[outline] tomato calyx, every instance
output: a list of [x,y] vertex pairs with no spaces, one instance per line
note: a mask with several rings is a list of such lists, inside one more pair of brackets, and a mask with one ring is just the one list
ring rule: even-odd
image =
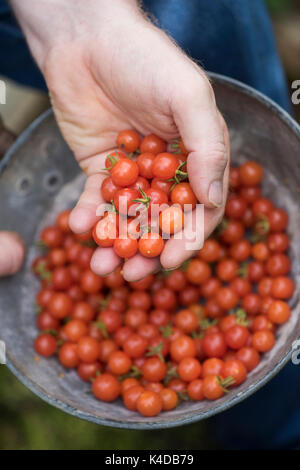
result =
[[147,350],[146,355],[147,357],[158,356],[161,361],[164,362],[166,362],[162,353],[164,345],[164,343],[162,342],[157,345],[148,347]]
[[35,314],[38,315],[42,312],[43,312],[43,309],[40,305],[36,304],[34,311]]
[[163,338],[165,338],[165,339],[169,337],[172,333],[172,327],[171,323],[169,323],[165,326],[160,326],[159,329],[162,334]]
[[111,170],[115,165],[118,161],[119,160],[118,156],[118,152],[116,152],[116,156],[115,156],[111,154],[107,156],[108,161],[109,159],[110,165],[103,169],[103,171],[111,171]]
[[104,338],[108,339],[109,337],[109,335],[107,331],[107,328],[104,322],[100,319],[94,323],[96,327],[100,330],[104,337]]
[[229,392],[228,388],[235,383],[235,379],[231,376],[229,376],[223,379],[218,374],[217,378],[217,381],[219,385],[225,393],[229,393]]
[[48,334],[54,337],[57,337],[57,330],[51,329],[47,329],[45,330],[44,330],[40,333],[43,334]]
[[177,392],[178,397],[181,402],[184,401],[189,401],[191,400],[189,396],[188,395],[186,390],[182,390],[182,391]]
[[167,181],[172,182],[173,182],[173,184],[170,189],[169,192],[173,192],[172,191],[175,187],[175,186],[183,181],[188,177],[188,173],[184,171],[182,171],[182,168],[186,165],[186,161],[185,161],[181,163],[176,170],[175,173],[174,177],[167,180]]
[[256,234],[263,236],[268,234],[270,230],[270,224],[268,220],[267,216],[263,215],[260,215],[256,223],[255,222],[254,230]]
[[128,373],[124,374],[119,377],[120,381],[122,381],[128,378],[139,378],[142,376],[142,372],[141,371],[137,366],[133,365],[130,369]]
[[133,202],[135,202],[139,203],[144,204],[146,208],[148,208],[151,202],[151,197],[147,196],[146,194],[140,186],[138,189],[140,192],[142,197],[141,198],[133,199]]
[[42,280],[50,282],[52,277],[51,272],[46,267],[46,263],[42,261],[39,264],[38,262],[35,268],[35,272],[40,278]]
[[164,385],[167,386],[170,381],[174,378],[179,378],[179,376],[177,370],[177,366],[168,362],[167,365],[167,371],[164,380]]
[[238,309],[230,311],[229,314],[233,314],[236,318],[236,324],[247,327],[249,324],[248,317],[247,319],[247,314],[245,310],[241,308],[238,308]]
[[212,320],[208,319],[209,318],[204,318],[199,321],[199,326],[202,331],[204,331],[213,326],[217,325],[218,323],[218,319],[216,318]]

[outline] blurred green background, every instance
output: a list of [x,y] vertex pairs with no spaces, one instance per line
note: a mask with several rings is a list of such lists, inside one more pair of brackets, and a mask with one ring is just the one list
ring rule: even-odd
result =
[[[0,366],[0,449],[136,449],[166,449],[170,450],[189,449],[213,449],[218,448],[209,431],[209,422],[204,422],[174,429],[159,431],[127,431],[101,427],[72,417],[43,402],[18,382],[5,366]],[[299,0],[268,0],[267,3],[272,16],[279,49],[289,81],[300,78],[300,36],[299,32],[300,4]],[[300,106],[295,111],[299,118]],[[22,130],[16,124],[16,130]],[[31,101],[30,110],[34,109]]]

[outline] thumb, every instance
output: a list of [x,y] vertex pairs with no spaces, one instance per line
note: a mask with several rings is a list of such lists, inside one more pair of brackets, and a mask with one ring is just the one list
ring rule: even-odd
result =
[[14,232],[10,232],[2,231],[0,234],[0,276],[15,274],[20,268],[22,264],[24,257],[25,250],[24,246],[24,242],[18,234]]
[[207,78],[200,73],[198,79],[198,85],[183,93],[177,102],[176,108],[174,111],[174,118],[180,134],[189,153],[187,163],[187,168],[190,182],[194,192],[200,202],[204,204],[209,208],[221,207],[225,203],[224,199],[223,182],[225,169],[229,159],[229,149],[227,149],[224,139],[224,122],[217,108],[212,88]]

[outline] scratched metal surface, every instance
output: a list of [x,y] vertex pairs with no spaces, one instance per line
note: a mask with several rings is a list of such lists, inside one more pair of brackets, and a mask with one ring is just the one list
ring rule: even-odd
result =
[[[41,227],[54,221],[57,212],[73,205],[79,195],[85,179],[58,131],[51,111],[46,112],[19,138],[0,165],[0,229],[17,230],[24,238],[29,248],[24,266],[20,273],[13,278],[5,278],[0,281],[0,338],[7,344],[8,366],[25,385],[47,402],[75,416],[104,425],[138,429],[171,427],[199,420],[220,412],[244,399],[272,378],[290,358],[292,343],[300,336],[299,300],[300,278],[300,213],[299,209],[300,197],[299,188],[300,164],[300,129],[294,121],[274,104],[251,89],[231,80],[212,75],[218,104],[230,128],[233,161],[240,162],[253,158],[263,164],[265,171],[263,190],[266,195],[272,197],[276,204],[288,210],[290,215],[289,232],[291,239],[292,274],[296,284],[296,290],[291,301],[292,319],[278,330],[279,337],[273,350],[265,355],[261,363],[249,376],[246,382],[216,402],[184,403],[175,410],[151,419],[142,417],[125,409],[119,401],[111,404],[100,403],[88,392],[88,385],[79,380],[74,371],[68,372],[54,359],[34,361],[33,341],[36,334],[34,304],[38,283],[30,271],[30,265],[37,252],[34,242],[37,238]],[[58,376],[61,372],[65,373],[63,379]]]

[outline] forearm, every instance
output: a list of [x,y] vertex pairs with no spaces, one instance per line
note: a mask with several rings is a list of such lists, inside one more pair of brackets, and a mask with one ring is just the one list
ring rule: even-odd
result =
[[40,68],[43,69],[43,63],[48,52],[51,48],[57,44],[62,44],[80,36],[84,36],[87,32],[94,28],[95,34],[104,27],[108,28],[110,23],[116,18],[124,18],[126,22],[126,16],[137,17],[141,14],[137,0],[83,0],[41,0],[10,0],[11,5],[25,35],[32,53]]

